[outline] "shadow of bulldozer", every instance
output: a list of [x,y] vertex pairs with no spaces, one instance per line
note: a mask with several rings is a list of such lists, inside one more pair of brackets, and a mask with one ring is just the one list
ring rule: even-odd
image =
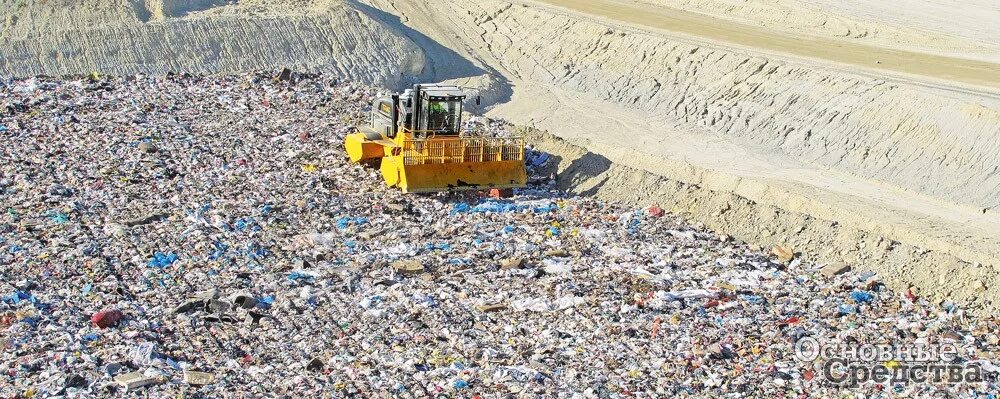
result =
[[611,168],[612,162],[607,158],[598,154],[587,152],[570,160],[560,155],[550,154],[549,161],[538,171],[542,175],[556,175],[556,187],[569,193],[582,196],[594,196],[606,184],[609,178],[605,173]]

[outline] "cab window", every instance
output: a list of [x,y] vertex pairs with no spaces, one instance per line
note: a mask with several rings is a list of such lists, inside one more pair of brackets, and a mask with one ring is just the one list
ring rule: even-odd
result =
[[391,113],[392,109],[391,104],[387,102],[380,102],[378,111],[383,115],[389,117],[391,117]]

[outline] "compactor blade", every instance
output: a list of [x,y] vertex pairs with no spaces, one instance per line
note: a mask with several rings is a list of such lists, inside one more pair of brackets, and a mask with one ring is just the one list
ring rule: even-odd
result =
[[432,138],[406,141],[400,149],[398,155],[388,156],[383,159],[381,169],[387,184],[401,188],[404,192],[411,193],[488,189],[493,188],[517,188],[526,186],[527,177],[523,159],[524,143],[522,138],[451,138]]

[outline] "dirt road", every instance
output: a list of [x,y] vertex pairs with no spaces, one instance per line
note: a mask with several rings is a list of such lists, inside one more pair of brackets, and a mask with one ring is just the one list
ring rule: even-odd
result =
[[606,0],[537,0],[538,2],[623,23],[676,32],[715,41],[770,51],[846,64],[893,73],[900,73],[1000,89],[1000,65],[994,63],[915,52],[882,48],[832,39],[806,36],[793,37],[755,27],[691,12],[666,8],[656,9],[626,1]]

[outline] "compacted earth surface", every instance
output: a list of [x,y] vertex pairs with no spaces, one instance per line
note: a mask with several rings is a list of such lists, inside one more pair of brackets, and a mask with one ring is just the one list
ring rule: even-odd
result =
[[[811,398],[830,397],[997,397],[998,320],[973,315],[948,300],[931,300],[918,289],[890,291],[876,274],[850,264],[823,264],[788,247],[755,247],[649,204],[629,206],[566,194],[548,172],[561,158],[536,149],[526,156],[533,185],[505,199],[479,194],[406,195],[385,187],[374,170],[348,164],[341,146],[344,135],[367,120],[368,105],[379,90],[323,76],[246,74],[220,77],[38,78],[0,81],[0,201],[0,397],[436,397],[467,398],[532,397],[600,398],[705,397]],[[961,370],[918,381],[862,373],[857,370],[903,370],[921,363]],[[860,357],[858,347],[936,348],[932,359]],[[511,131],[503,122],[477,118],[467,126],[486,134],[505,135]],[[828,352],[816,357],[809,342],[855,349],[854,353]]]

